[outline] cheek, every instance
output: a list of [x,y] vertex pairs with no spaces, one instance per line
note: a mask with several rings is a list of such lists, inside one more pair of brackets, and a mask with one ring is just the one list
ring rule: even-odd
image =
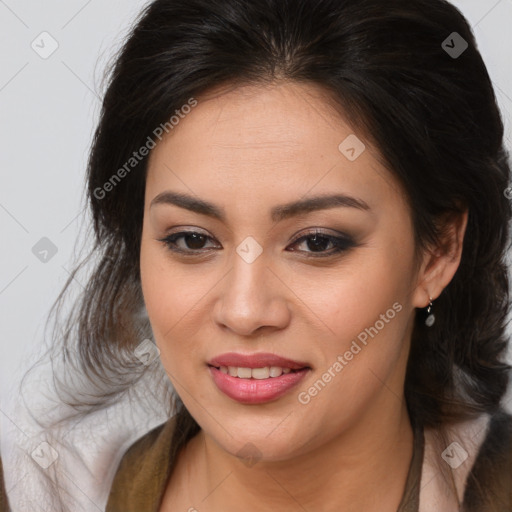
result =
[[171,377],[193,372],[204,365],[204,347],[199,346],[199,340],[204,340],[205,335],[199,332],[209,320],[208,310],[205,310],[208,293],[214,287],[216,282],[214,273],[206,266],[201,269],[184,264],[173,263],[165,250],[155,244],[153,240],[143,238],[140,257],[140,268],[142,289],[145,303],[155,340],[160,352],[162,364]]
[[407,294],[395,266],[385,260],[374,259],[371,265],[362,265],[361,270],[336,280],[330,280],[322,292],[317,292],[315,310],[323,311],[322,319],[330,329],[322,343],[316,346],[315,351],[322,352],[314,378],[298,390],[298,400],[307,416],[319,418],[325,429],[334,432],[343,424],[349,424],[353,418],[359,417],[373,400],[382,392],[384,382],[399,395],[402,371],[405,366],[407,345],[406,341],[410,310],[406,302]]
[[335,348],[341,348],[339,341],[351,339],[376,323],[383,314],[395,319],[397,306],[393,310],[393,305],[398,302],[404,311],[407,305],[409,292],[407,285],[411,277],[408,272],[409,264],[406,254],[400,261],[394,252],[386,252],[380,249],[367,248],[338,269],[328,272],[313,283],[310,279],[303,280],[304,286],[298,293],[301,297],[307,297],[308,306],[314,311],[320,312],[320,316],[330,332],[330,339],[339,340]]
[[[368,247],[352,260],[347,262],[346,267],[338,269],[322,281],[322,286],[309,286],[302,296],[307,296],[311,309],[322,312],[321,317],[325,325],[329,327],[325,341],[315,349],[323,352],[317,371],[321,381],[316,388],[323,389],[323,382],[327,382],[328,391],[315,394],[315,390],[311,388],[312,396],[307,389],[302,389],[312,398],[313,406],[319,415],[321,409],[350,410],[358,407],[372,396],[399,366],[403,363],[407,347],[406,340],[411,311],[408,285],[412,277],[412,247],[402,246],[401,254],[397,254],[394,242],[377,243],[378,247]],[[341,395],[345,397],[340,403],[336,398]]]
[[177,348],[185,351],[190,350],[190,344],[173,344],[172,341],[175,337],[176,331],[181,327],[180,321],[192,307],[193,299],[187,292],[192,286],[187,287],[175,272],[170,271],[168,262],[164,251],[153,245],[152,240],[147,241],[143,239],[141,248],[140,263],[141,284],[146,307],[157,346],[160,350],[162,362],[167,370],[172,370],[167,364],[176,360],[173,353]]

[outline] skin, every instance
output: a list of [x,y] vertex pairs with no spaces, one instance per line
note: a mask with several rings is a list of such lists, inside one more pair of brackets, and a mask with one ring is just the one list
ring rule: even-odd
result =
[[[396,179],[378,160],[378,151],[335,110],[326,93],[316,84],[278,83],[212,90],[151,152],[147,177],[140,266],[143,294],[163,366],[184,403],[202,429],[182,451],[164,497],[161,511],[239,511],[279,510],[284,512],[300,510],[338,511],[341,502],[344,511],[395,512],[401,500],[412,455],[413,435],[403,396],[404,380],[415,309],[426,307],[451,280],[459,264],[467,214],[450,221],[446,249],[432,248],[415,261],[412,215]],[[307,363],[312,369],[298,387],[273,402],[257,405],[242,405],[218,391],[205,364],[214,356],[227,352],[270,352]],[[308,404],[299,403],[298,394],[307,390],[344,354],[360,333],[374,324],[397,302],[403,307]],[[345,206],[315,211],[273,223],[269,213],[274,206],[335,191],[365,201],[370,211]],[[225,222],[170,204],[150,204],[163,191],[183,192],[213,203],[225,211]],[[299,237],[313,234],[316,227],[329,236],[350,235],[356,244],[332,257],[318,257],[333,250],[330,242],[319,249]],[[203,257],[174,254],[159,238],[191,229],[212,238],[195,243],[183,237],[176,242],[183,250],[203,252]],[[349,134],[356,134],[367,148],[355,161],[349,161],[337,147]],[[250,235],[264,250],[250,265],[235,250]],[[257,463],[251,466],[236,454],[249,442],[259,451]]]

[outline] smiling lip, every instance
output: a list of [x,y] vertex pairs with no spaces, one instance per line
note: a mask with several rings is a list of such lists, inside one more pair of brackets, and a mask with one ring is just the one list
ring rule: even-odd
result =
[[[258,404],[272,401],[286,394],[302,380],[311,369],[306,363],[295,361],[272,354],[266,353],[259,353],[248,355],[233,353],[227,353],[211,359],[208,363],[208,368],[214,382],[220,391],[237,402],[245,404]],[[289,368],[291,371],[278,377],[271,377],[263,379],[245,378],[234,377],[221,371],[219,367],[258,368],[273,367]]]
[[258,353],[247,355],[235,353],[227,353],[215,357],[208,362],[208,365],[217,367],[224,366],[228,366],[250,368],[260,368],[270,366],[275,366],[285,368],[289,368],[292,370],[298,370],[309,367],[307,363],[295,361],[269,353]]

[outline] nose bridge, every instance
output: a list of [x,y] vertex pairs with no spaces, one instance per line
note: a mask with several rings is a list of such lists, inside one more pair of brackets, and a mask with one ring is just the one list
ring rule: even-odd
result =
[[269,257],[254,239],[246,239],[237,247],[233,257],[232,268],[227,276],[217,309],[216,321],[241,334],[248,335],[262,326],[279,326],[286,321],[286,310],[284,298],[278,295],[281,293],[279,283],[269,268],[270,264]]
[[253,305],[262,300],[265,294],[269,292],[268,285],[269,261],[268,254],[264,253],[263,248],[254,238],[249,237],[239,244],[233,257],[233,267],[229,277],[228,294],[235,300],[236,304],[240,306],[245,305],[245,301]]

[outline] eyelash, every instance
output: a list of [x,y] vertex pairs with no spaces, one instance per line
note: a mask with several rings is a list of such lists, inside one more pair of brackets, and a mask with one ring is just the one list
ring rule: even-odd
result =
[[[294,245],[317,237],[320,239],[326,239],[335,246],[330,252],[316,253],[312,251],[297,251],[309,254],[306,258],[324,258],[333,257],[352,248],[356,245],[355,241],[350,237],[346,236],[339,237],[327,234],[318,230],[316,230],[295,239],[291,244]],[[164,244],[167,249],[175,253],[183,254],[187,257],[199,256],[201,252],[206,252],[202,249],[192,250],[194,249],[186,250],[180,249],[176,247],[175,242],[180,239],[188,235],[199,235],[207,239],[212,240],[212,238],[200,232],[190,230],[178,232],[157,240]],[[290,251],[295,253],[295,250]]]

